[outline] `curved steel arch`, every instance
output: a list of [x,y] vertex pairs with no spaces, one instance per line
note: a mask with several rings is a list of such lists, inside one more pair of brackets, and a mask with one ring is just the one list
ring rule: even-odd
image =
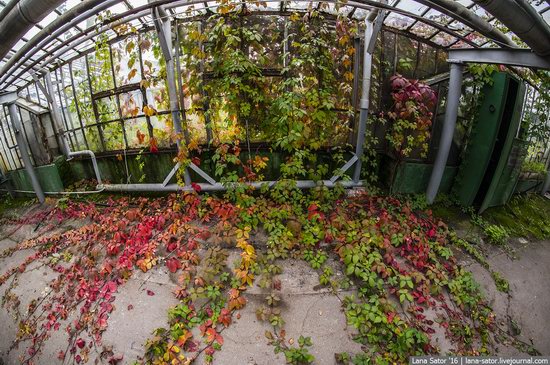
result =
[[[120,2],[120,0],[110,0],[106,1],[94,0],[89,2],[82,3],[73,8],[68,12],[59,17],[34,37],[13,56],[0,71],[0,86],[12,83],[41,62],[43,67],[45,66],[43,61],[54,52],[59,55],[65,52],[56,52],[65,46],[66,50],[74,45],[68,44],[94,31],[95,27],[89,27],[85,31],[74,36],[47,52],[36,60],[30,59],[38,50],[51,42],[51,38],[58,36],[76,24],[85,20],[97,13]],[[416,20],[448,34],[472,46],[477,47],[475,43],[458,33],[432,20],[424,18],[420,15],[372,0],[347,1],[344,5],[366,10],[379,9],[391,11]],[[166,0],[157,0],[147,4],[113,16],[106,25],[116,21],[124,22],[126,18],[134,18],[142,16],[151,8],[163,5],[167,8],[172,8],[203,3],[202,0],[181,1],[173,2]],[[476,15],[468,9],[464,8],[469,14],[469,19],[476,19],[478,28],[472,28],[487,36],[492,35],[495,41],[501,43],[501,39],[506,36],[497,30],[487,33],[487,29],[492,28],[490,24]],[[447,10],[447,13],[458,21],[463,22],[464,17]],[[8,82],[8,78],[29,61],[32,62],[28,65]],[[440,2],[445,0],[414,0],[420,3],[427,2]],[[338,0],[329,0],[330,3],[338,3]],[[482,25],[486,26],[482,33],[480,29]],[[284,2],[280,0],[273,0],[268,2]],[[296,0],[300,2],[307,2],[310,0]],[[88,40],[94,36],[87,35]],[[108,30],[103,26],[103,31]],[[53,60],[49,57],[48,61]]]

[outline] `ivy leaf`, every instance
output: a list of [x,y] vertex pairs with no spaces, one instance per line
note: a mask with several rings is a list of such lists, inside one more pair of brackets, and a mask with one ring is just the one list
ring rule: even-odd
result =
[[157,111],[152,107],[148,105],[144,105],[142,110],[145,115],[145,116],[149,116],[149,117],[154,115],[157,114]]
[[166,261],[166,265],[170,272],[173,273],[177,272],[181,267],[181,261],[175,258],[171,258]]
[[[151,41],[149,39],[145,38],[146,39],[142,39],[140,43],[140,47],[142,51],[149,50],[151,46]],[[151,62],[149,61],[144,61],[147,62]]]
[[149,141],[150,152],[152,153],[156,153],[158,152],[158,148],[156,140],[154,137],[151,137]]
[[136,135],[138,139],[139,144],[143,144],[145,139],[145,134],[143,133],[139,130],[137,130]]
[[128,80],[129,80],[133,79],[136,75],[137,74],[137,70],[134,68],[132,69],[131,69],[127,76]]
[[198,192],[197,193],[201,192],[202,189],[200,185],[196,183],[192,182],[191,185],[194,191]]
[[126,51],[127,53],[131,53],[135,46],[134,42],[129,42],[126,46]]
[[148,296],[154,296],[155,294],[154,292],[148,289],[146,292]]
[[76,341],[76,346],[78,346],[81,350],[86,344],[86,343],[82,338],[78,338]]

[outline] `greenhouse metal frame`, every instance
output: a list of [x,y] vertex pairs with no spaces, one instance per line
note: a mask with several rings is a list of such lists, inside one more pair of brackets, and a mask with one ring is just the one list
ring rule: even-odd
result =
[[[143,105],[148,105],[152,96],[137,82],[118,85],[112,46],[130,37],[142,38],[146,33],[156,32],[165,64],[169,108],[157,112],[153,117],[171,115],[174,132],[182,137],[176,140],[177,149],[189,141],[180,60],[179,23],[204,19],[214,13],[221,3],[200,1],[122,1],[118,0],[54,1],[13,0],[3,6],[0,15],[0,104],[4,104],[1,139],[8,156],[2,155],[3,165],[15,168],[25,165],[39,200],[44,201],[44,195],[33,169],[36,163],[27,149],[37,145],[37,136],[27,130],[21,114],[25,100],[32,111],[49,109],[60,151],[69,159],[78,155],[88,155],[92,159],[99,190],[116,191],[172,191],[193,189],[189,169],[207,181],[199,184],[202,190],[225,190],[227,185],[217,181],[192,162],[185,167],[184,186],[169,183],[180,167],[179,162],[161,184],[103,184],[95,155],[84,130],[96,127],[101,151],[114,150],[106,145],[103,126],[120,123],[123,139],[122,150],[131,149],[124,122],[129,119],[145,118],[150,139],[154,136],[152,116],[142,112],[131,116],[124,115],[119,96],[134,93],[141,96]],[[346,186],[361,186],[360,176],[366,125],[369,108],[372,56],[380,30],[409,38],[436,49],[435,58],[438,52],[449,52],[450,75],[443,130],[427,192],[428,200],[433,201],[439,189],[454,133],[465,62],[492,63],[536,69],[550,69],[550,2],[518,0],[493,1],[407,0],[381,1],[364,0],[341,2],[279,1],[255,2],[234,2],[235,6],[247,9],[250,15],[289,17],[293,12],[304,13],[312,6],[330,16],[344,13],[348,18],[366,22],[355,43],[358,47],[363,43],[363,53],[356,52],[353,65],[353,101],[358,117],[354,142],[355,152],[349,160],[333,173],[333,177],[321,183],[332,187],[345,172],[353,168],[352,180],[341,182]],[[94,71],[89,56],[96,48],[96,43],[101,36],[108,46],[113,88],[94,92],[92,81]],[[98,103],[114,97],[114,118],[100,120]],[[95,123],[83,122],[81,103],[91,103]],[[127,23],[137,29],[137,33],[119,35],[112,29]],[[90,100],[78,100],[76,87],[87,82]],[[76,109],[76,119],[67,111],[69,102],[65,88],[70,88]],[[137,47],[139,74],[136,79],[143,79],[144,57],[141,47]],[[314,187],[319,183],[311,180],[299,180],[297,187]],[[94,24],[90,23],[99,13],[108,10],[111,15]],[[248,184],[256,189],[265,184],[272,185],[276,181],[256,181]],[[207,144],[211,141],[211,132],[206,126]],[[75,64],[83,74],[76,80]],[[528,102],[532,109],[535,86]],[[543,188],[545,193],[550,182],[547,178]],[[548,170],[548,155],[542,156]],[[270,73],[277,78],[277,69]],[[177,44],[174,48],[172,33]]]

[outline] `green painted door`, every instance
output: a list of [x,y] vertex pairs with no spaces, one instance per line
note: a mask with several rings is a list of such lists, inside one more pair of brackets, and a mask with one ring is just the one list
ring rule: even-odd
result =
[[498,160],[494,165],[494,171],[491,171],[492,163],[487,174],[491,175],[489,184],[484,196],[480,197],[482,201],[480,208],[480,212],[492,206],[502,205],[507,203],[514,191],[518,180],[525,151],[525,141],[516,137],[519,129],[521,118],[521,112],[525,94],[525,83],[510,78],[508,96],[501,124],[501,129],[497,138],[495,149],[493,153],[493,159]]
[[466,206],[474,205],[480,207],[480,212],[491,206],[503,204],[508,201],[516,185],[521,161],[522,141],[516,138],[519,127],[522,107],[525,91],[525,87],[523,83],[505,73],[494,73],[493,78],[493,85],[485,87],[483,91],[484,98],[471,130],[466,148],[453,189],[454,194],[461,203]]
[[479,108],[478,115],[472,126],[468,141],[453,188],[453,192],[457,199],[465,206],[473,205],[480,187],[482,183],[492,155],[500,125],[501,118],[503,114],[508,87],[509,77],[504,73],[495,73],[493,76],[493,84],[483,89],[483,101]]

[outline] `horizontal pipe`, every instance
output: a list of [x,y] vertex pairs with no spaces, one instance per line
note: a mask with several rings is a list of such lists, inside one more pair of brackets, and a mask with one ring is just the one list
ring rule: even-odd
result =
[[73,157],[86,155],[90,157],[93,165],[93,167],[98,185],[102,185],[102,181],[100,173],[98,166],[96,157],[93,151],[89,150],[82,150],[80,151],[74,151],[76,152],[69,151],[69,157],[71,158]]
[[[110,184],[98,185],[98,189],[101,188],[108,192],[167,192],[188,191],[192,191],[195,189],[191,186],[183,186],[176,184],[169,184],[165,186],[160,183],[154,183],[150,184]],[[340,184],[344,187],[349,188],[363,186],[362,182],[345,181],[337,183],[334,183],[329,180],[324,180],[320,182],[316,182],[311,180],[296,180],[296,186],[301,189],[315,188],[321,183],[325,186],[330,188]],[[220,183],[213,184],[205,183],[193,184],[199,187],[201,191],[226,191],[228,186]],[[264,181],[262,182],[248,182],[246,184],[254,189],[258,189],[267,184],[271,188],[279,181]]]
[[[48,195],[72,195],[91,194],[95,194],[103,192],[104,190],[103,188],[99,188],[101,189],[90,191],[73,191],[67,192],[63,191],[59,192],[43,192],[43,194]],[[35,192],[31,190],[23,190],[11,189],[13,190],[5,189],[0,189],[1,192],[12,192],[26,194],[35,194]]]

